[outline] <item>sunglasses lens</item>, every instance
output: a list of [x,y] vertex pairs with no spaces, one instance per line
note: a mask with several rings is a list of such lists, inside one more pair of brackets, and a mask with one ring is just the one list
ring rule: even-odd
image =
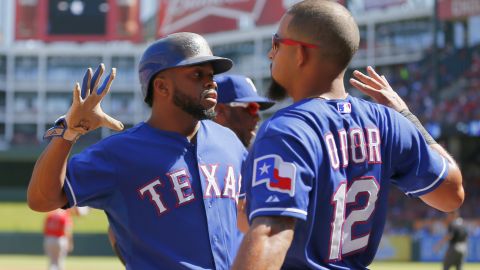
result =
[[253,116],[257,115],[259,111],[260,107],[259,104],[255,103],[249,103],[248,107],[247,108],[248,112]]

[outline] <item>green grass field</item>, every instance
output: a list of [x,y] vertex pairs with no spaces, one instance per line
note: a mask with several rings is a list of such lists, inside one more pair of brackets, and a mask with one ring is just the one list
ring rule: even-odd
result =
[[[26,204],[26,203],[13,203],[0,203],[0,216],[5,217],[0,224],[0,231],[17,232],[42,232],[43,224],[46,213],[40,213],[30,210]],[[103,211],[92,209],[89,214],[81,217],[74,217],[74,233],[97,233],[106,232],[108,224],[106,216]]]
[[[115,257],[67,257],[66,268],[69,270],[83,270],[87,269],[92,270],[112,270],[123,269],[123,267]],[[46,257],[40,256],[22,256],[0,255],[0,270],[31,270],[46,269],[47,263]],[[377,270],[406,270],[410,269],[423,270],[440,270],[442,268],[440,263],[414,263],[392,262],[378,262],[371,265],[370,269]],[[480,264],[466,264],[463,270],[480,270]]]
[[[424,263],[404,262],[378,262],[371,265],[369,269],[378,270],[408,270],[412,269],[419,270],[441,270],[442,266],[440,262],[432,263]],[[480,270],[480,263],[469,263],[464,265],[463,270]],[[450,268],[453,269],[455,268]]]
[[[71,270],[83,270],[87,269],[92,270],[113,270],[124,269],[121,263],[114,257],[67,257],[66,265],[66,269]],[[0,270],[32,270],[47,269],[48,262],[46,256],[30,256],[8,255],[0,255]]]
[[[38,213],[29,209],[25,203],[0,203],[0,216],[5,217],[0,224],[0,231],[17,232],[41,232],[45,215],[45,213]],[[124,269],[115,257],[68,257],[66,265],[68,270],[82,270],[86,269],[93,270],[109,270]],[[2,255],[0,253],[0,270],[35,270],[47,268],[47,260],[45,256]],[[101,233],[106,232],[107,224],[107,220],[105,214],[101,211],[93,209],[88,215],[81,217],[75,217],[74,233]],[[379,262],[373,264],[370,268],[376,270],[403,270],[407,269],[428,270],[441,270],[441,263],[421,263]],[[467,264],[463,270],[480,270],[480,264]]]

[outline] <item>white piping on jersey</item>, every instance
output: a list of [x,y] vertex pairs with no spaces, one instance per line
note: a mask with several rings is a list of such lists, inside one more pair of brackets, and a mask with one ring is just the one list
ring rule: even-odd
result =
[[276,207],[272,208],[261,208],[257,209],[250,213],[249,218],[250,220],[254,214],[261,211],[276,211],[289,212],[298,213],[307,216],[307,212],[306,211],[294,208],[283,208]]
[[76,206],[77,204],[76,196],[75,195],[72,187],[68,180],[67,176],[65,179],[65,180],[72,196],[74,204],[73,206]]
[[446,170],[446,163],[445,158],[442,157],[443,165],[443,167],[441,172],[437,178],[433,183],[428,186],[424,188],[413,191],[407,192],[406,195],[409,195],[415,193],[421,192],[429,189],[433,186],[439,181],[441,180],[441,178],[445,172]]

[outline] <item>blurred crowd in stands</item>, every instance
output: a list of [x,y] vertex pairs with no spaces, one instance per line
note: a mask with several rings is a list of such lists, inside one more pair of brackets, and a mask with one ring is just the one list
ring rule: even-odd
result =
[[[405,99],[410,108],[435,138],[443,138],[456,135],[462,138],[480,136],[480,45],[471,48],[455,49],[448,47],[438,51],[439,58],[436,64],[432,59],[433,52],[428,52],[421,61],[410,63],[376,68],[379,73],[385,75],[393,88]],[[407,199],[403,193],[395,188],[391,188],[389,215],[385,229],[385,233],[396,234],[445,234],[446,227],[443,221],[445,214],[425,205],[420,199]],[[467,221],[470,235],[480,235],[480,144],[471,142],[470,154],[464,155],[461,164],[466,194],[466,200],[460,210],[461,216]],[[436,73],[434,67],[435,63],[438,67]],[[469,143],[462,139],[463,144]],[[445,140],[439,142],[446,144]]]
[[[480,106],[476,106],[480,103],[480,45],[475,47],[458,49],[447,47],[437,52],[438,58],[436,63],[432,60],[433,52],[427,52],[421,61],[410,63],[376,68],[380,73],[385,75],[393,88],[406,100],[410,108],[420,119],[434,137],[447,136],[459,133],[476,136],[480,136]],[[434,65],[438,67],[435,72]]]
[[[421,234],[440,235],[445,234],[447,227],[443,220],[447,214],[429,207],[418,198],[409,198],[396,188],[392,187],[389,199],[389,208],[387,222],[385,229],[386,234],[413,234],[411,233]],[[460,216],[466,221],[468,230],[470,236],[480,236],[480,165],[479,167],[480,157],[477,153],[477,157],[469,160],[464,160],[463,164],[461,164],[465,191],[466,195],[464,203],[460,209]]]
[[[469,153],[462,152],[462,159],[458,160],[461,164],[466,194],[466,199],[460,210],[460,214],[467,222],[470,236],[480,236],[480,106],[480,45],[468,48],[456,49],[449,47],[441,49],[437,52],[439,59],[434,63],[432,51],[426,53],[424,58],[417,62],[385,66],[376,66],[375,69],[381,74],[385,75],[391,86],[407,103],[410,109],[425,125],[429,132],[443,144],[448,144],[448,137],[459,136],[465,148],[469,149]],[[447,228],[444,221],[446,214],[424,204],[419,198],[408,198],[400,191],[392,186],[389,198],[389,211],[384,233],[391,234],[398,234],[419,235],[426,234],[443,236],[446,232]],[[348,91],[353,95],[362,95],[352,88]],[[469,140],[463,140],[468,137],[477,139]],[[438,67],[435,72],[434,65]],[[351,72],[347,72],[347,78]]]

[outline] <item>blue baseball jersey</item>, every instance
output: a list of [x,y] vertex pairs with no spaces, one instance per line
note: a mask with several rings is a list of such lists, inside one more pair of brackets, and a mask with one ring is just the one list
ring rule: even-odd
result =
[[126,262],[126,269],[229,269],[234,260],[239,243],[238,238],[236,204],[238,197],[241,167],[246,154],[246,150],[233,132],[209,120],[202,121],[196,137],[196,144],[192,144],[183,136],[177,133],[158,130],[145,123],[141,123],[126,131],[109,137],[88,148],[81,153],[72,157],[68,163],[67,176],[64,187],[70,205],[91,206],[105,211],[111,227],[116,235],[119,249]]
[[327,100],[316,98],[305,99],[279,111],[262,125],[246,162],[243,173],[245,185],[248,218],[251,222],[256,216],[289,216],[297,219],[294,239],[287,253],[283,269],[365,269],[373,260],[382,235],[386,217],[389,185],[393,184],[410,196],[418,196],[428,193],[440,185],[447,173],[447,161],[431,149],[414,125],[398,113],[386,107],[353,97],[342,100]]

